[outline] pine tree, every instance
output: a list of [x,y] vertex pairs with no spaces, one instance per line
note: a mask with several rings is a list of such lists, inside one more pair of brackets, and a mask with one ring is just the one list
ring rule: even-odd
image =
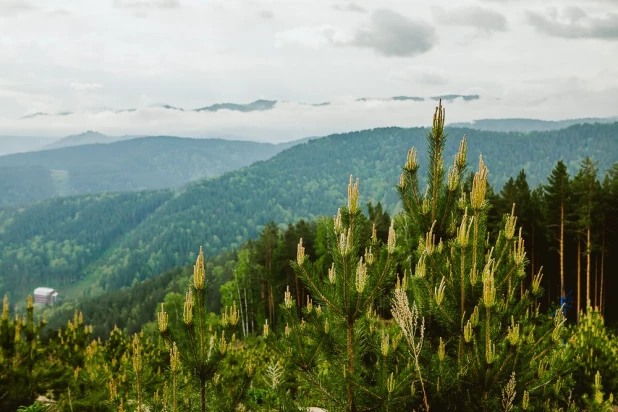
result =
[[46,370],[34,368],[44,357],[44,353],[40,338],[40,331],[46,323],[44,319],[39,321],[34,320],[34,309],[32,296],[28,296],[26,314],[23,318],[18,315],[11,319],[8,297],[3,298],[3,306],[0,324],[0,406],[6,410],[13,410],[22,405],[31,403],[38,392],[42,383],[40,377],[45,376]]
[[570,183],[569,176],[566,165],[560,160],[554,168],[548,178],[548,183],[543,187],[545,200],[545,217],[547,224],[548,232],[553,240],[559,243],[558,251],[560,263],[560,304],[564,305],[566,301],[565,272],[564,262],[565,256],[565,229],[567,225],[567,218],[569,215],[569,205]]
[[[219,369],[221,361],[228,352],[234,349],[235,339],[235,334],[230,334],[230,329],[235,327],[240,319],[239,311],[234,300],[232,308],[227,307],[220,321],[211,317],[207,310],[206,298],[208,282],[204,265],[204,255],[201,247],[194,268],[192,282],[186,295],[183,314],[183,323],[187,333],[188,341],[178,340],[178,337],[173,335],[173,329],[169,327],[169,317],[162,304],[161,310],[158,314],[157,324],[160,332],[167,342],[170,352],[170,365],[172,373],[173,387],[176,387],[175,382],[180,366],[185,365],[196,381],[199,392],[199,405],[202,412],[209,410],[232,410],[239,404],[246,389],[252,372],[249,365],[241,386],[234,388],[222,388]],[[172,399],[176,399],[175,392]]]
[[[526,256],[521,230],[516,229],[517,219],[512,211],[503,218],[502,229],[495,240],[489,237],[486,228],[488,205],[486,195],[488,170],[481,156],[469,195],[461,189],[461,178],[466,166],[466,146],[464,138],[448,174],[444,172],[443,158],[445,113],[441,105],[436,109],[432,130],[428,135],[429,147],[428,186],[423,195],[418,186],[418,165],[414,148],[410,152],[400,180],[399,191],[406,215],[420,235],[405,282],[397,289],[393,306],[394,317],[402,330],[410,349],[410,363],[418,365],[423,378],[420,383],[428,402],[423,405],[424,409],[444,410],[462,407],[468,410],[508,410],[518,403],[524,409],[533,405],[555,404],[566,401],[562,387],[567,362],[561,343],[564,321],[561,311],[553,314],[553,322],[539,312],[537,301],[541,295],[542,272],[535,273],[529,288],[524,287]],[[426,324],[423,350],[417,356],[415,333],[406,319],[418,315]],[[412,303],[409,307],[407,294],[403,290],[407,284]]]
[[311,401],[328,410],[344,410],[349,412],[369,410],[392,410],[396,407],[414,404],[419,394],[410,395],[410,383],[415,372],[403,359],[399,342],[402,336],[391,336],[387,326],[380,321],[375,311],[375,302],[387,286],[394,283],[396,262],[394,257],[395,245],[395,233],[391,222],[386,245],[379,240],[375,227],[367,245],[362,243],[363,216],[358,203],[358,180],[354,183],[351,176],[349,185],[347,207],[340,208],[331,225],[328,236],[328,247],[333,263],[327,273],[321,273],[306,254],[302,238],[298,244],[296,261],[290,263],[310,294],[300,315],[296,309],[296,302],[288,287],[281,306],[286,324],[284,331],[277,336],[270,330],[268,322],[264,326],[263,335],[289,367],[294,367],[298,372],[300,390],[308,390]]

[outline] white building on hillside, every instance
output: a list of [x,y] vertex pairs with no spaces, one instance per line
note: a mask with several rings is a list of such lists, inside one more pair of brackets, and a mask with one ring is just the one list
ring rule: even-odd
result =
[[51,305],[55,304],[57,299],[58,293],[53,289],[45,287],[39,287],[34,290],[34,303],[41,304],[46,304]]

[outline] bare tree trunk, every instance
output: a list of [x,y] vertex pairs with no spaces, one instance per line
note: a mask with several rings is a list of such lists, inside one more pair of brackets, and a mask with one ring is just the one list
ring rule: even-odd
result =
[[579,323],[579,312],[582,306],[581,301],[581,290],[582,286],[581,281],[582,263],[581,240],[577,234],[577,323]]
[[560,218],[560,243],[559,247],[560,267],[560,274],[561,300],[564,301],[566,297],[564,278],[565,277],[564,270],[564,203],[561,203]]
[[591,235],[591,230],[589,225],[587,229],[586,253],[586,308],[590,307],[591,303],[590,294],[590,287],[591,265],[591,239],[590,241]]
[[598,256],[599,255],[595,254],[595,262],[594,283],[594,307],[598,309],[598,301],[597,297],[598,287]]
[[535,269],[535,226],[533,223],[531,226],[531,278],[532,280],[536,272]]
[[244,314],[243,310],[242,299],[240,292],[238,281],[238,279],[236,279],[236,272],[234,272],[234,277],[236,280],[237,291],[238,295],[240,310],[242,323],[243,337],[247,337],[247,332],[246,327]]
[[246,288],[244,288],[244,292],[245,310],[245,325],[246,323],[247,334],[250,333],[249,328],[249,314],[247,302],[247,297]]
[[600,291],[599,296],[600,294],[600,300],[599,304],[600,308],[602,314],[604,314],[604,306],[605,300],[603,295],[604,291],[604,267],[605,245],[605,227],[604,225],[602,238],[601,261],[601,280]]
[[347,325],[347,359],[346,370],[347,392],[347,412],[356,412],[356,407],[355,403],[353,386],[354,364],[353,332],[354,325],[352,321],[348,320]]
[[274,301],[273,289],[271,284],[269,284],[269,315],[271,320],[271,324],[273,328],[274,331],[276,326],[275,324]]

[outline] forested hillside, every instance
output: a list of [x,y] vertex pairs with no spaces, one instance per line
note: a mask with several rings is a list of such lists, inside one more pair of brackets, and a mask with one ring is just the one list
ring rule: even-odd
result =
[[[408,149],[415,145],[422,154],[426,150],[425,129],[388,128],[330,136],[291,148],[272,159],[210,181],[203,181],[190,185],[184,192],[167,203],[127,237],[93,269],[93,273],[107,290],[128,285],[132,277],[144,279],[175,265],[187,262],[194,257],[189,245],[202,244],[209,253],[217,253],[226,248],[239,246],[245,241],[255,237],[267,222],[287,223],[302,219],[310,219],[329,213],[342,203],[346,178],[351,173],[362,179],[363,191],[367,196],[361,202],[379,201],[392,211],[396,208],[397,194],[392,187],[397,183],[400,170],[397,165],[403,163]],[[599,169],[606,170],[618,157],[618,125],[575,126],[559,132],[537,133],[528,135],[491,133],[457,129],[450,129],[451,135],[460,136],[467,132],[470,158],[477,158],[481,152],[487,157],[489,169],[495,171],[490,182],[498,188],[523,168],[532,187],[544,180],[557,160],[564,159],[571,169],[577,170],[582,159],[588,154],[599,161]],[[453,156],[458,146],[457,138],[452,138],[447,144],[444,156]]]
[[[190,262],[195,257],[195,245],[204,245],[206,252],[213,255],[230,248],[237,248],[249,239],[255,238],[267,222],[287,223],[331,213],[344,200],[345,184],[350,173],[361,178],[364,196],[360,202],[379,201],[391,212],[397,210],[397,193],[393,189],[399,178],[399,165],[403,163],[408,149],[415,145],[421,154],[426,150],[426,128],[387,128],[331,136],[295,146],[271,159],[219,177],[194,183],[150,214],[137,226],[120,236],[101,253],[92,256],[79,267],[73,266],[61,275],[70,278],[85,277],[84,288],[96,283],[105,289],[113,290],[156,275],[167,269]],[[560,131],[527,134],[482,132],[464,129],[453,129],[445,150],[445,156],[453,156],[458,146],[458,140],[465,132],[468,136],[469,157],[475,160],[482,151],[490,171],[490,182],[498,189],[523,168],[526,172],[528,184],[533,187],[544,181],[557,161],[562,158],[574,174],[585,156],[592,156],[602,173],[618,158],[618,124],[574,126]],[[35,249],[31,239],[41,230],[34,222],[23,219],[27,229],[10,230],[14,240],[3,243],[0,253],[6,279],[20,278],[23,271],[33,272],[36,262],[18,259],[12,250],[22,248],[31,255]],[[12,213],[46,217],[52,204],[45,203]],[[57,230],[55,243],[69,242],[76,235]],[[91,228],[85,221],[81,229],[85,238],[97,236],[97,227]],[[46,284],[55,287],[56,278],[48,275]],[[180,168],[191,162],[184,161],[172,166]],[[31,283],[28,288],[39,286]],[[24,233],[33,233],[28,238]]]
[[118,242],[148,216],[173,196],[172,192],[168,190],[94,195],[47,200],[25,209],[0,209],[0,293],[12,296],[23,296],[39,286],[49,286],[62,290],[79,280],[87,267],[97,261],[107,250]]
[[[23,153],[0,157],[0,167],[3,173],[0,179],[0,206],[18,205],[53,197],[94,193],[129,191],[178,187],[197,179],[211,177],[249,165],[255,161],[268,159],[288,146],[263,143],[212,139],[195,139],[159,136],[133,139],[106,144],[82,145],[35,152]],[[19,188],[18,195],[12,189],[17,183]],[[11,181],[16,174],[19,182]]]

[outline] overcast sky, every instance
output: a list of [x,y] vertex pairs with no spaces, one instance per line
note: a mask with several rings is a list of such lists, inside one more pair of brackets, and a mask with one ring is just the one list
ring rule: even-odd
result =
[[[358,97],[431,96],[442,94],[480,94],[480,100],[471,102],[458,101],[447,105],[447,120],[456,121],[502,117],[529,117],[547,119],[618,116],[618,0],[530,0],[393,1],[263,0],[0,0],[0,135],[65,135],[91,129],[110,134],[168,134],[198,136],[223,135],[274,141],[388,125],[426,125],[430,120],[435,102],[355,102]],[[258,99],[286,101],[267,113],[185,113],[154,107],[164,104],[190,109],[222,102],[246,103]],[[69,116],[20,117],[37,112],[55,113],[66,111],[76,112]],[[315,107],[297,104],[330,101],[331,106]],[[135,112],[116,113],[112,110],[138,108]]]

